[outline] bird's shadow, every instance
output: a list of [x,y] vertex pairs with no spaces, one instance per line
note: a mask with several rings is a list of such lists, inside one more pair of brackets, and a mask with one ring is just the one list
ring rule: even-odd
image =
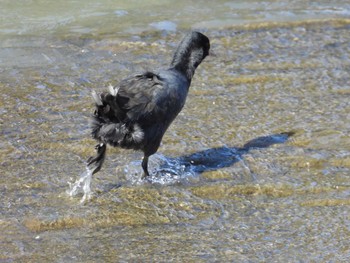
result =
[[[285,143],[290,137],[294,135],[294,132],[285,132],[281,133],[258,137],[249,141],[242,147],[222,147],[212,148],[190,154],[177,157],[167,157],[158,153],[150,157],[150,176],[145,179],[141,179],[142,169],[140,160],[134,161],[119,169],[119,171],[123,172],[128,183],[135,184],[142,184],[146,182],[153,184],[158,184],[165,185],[183,182],[183,179],[194,178],[193,176],[210,171],[215,171],[219,169],[232,166],[236,163],[244,159],[244,155],[249,153],[252,149],[261,148],[267,148],[273,145]],[[116,185],[112,184],[104,192],[115,188],[119,188],[121,184]]]
[[186,172],[196,173],[198,174],[209,171],[214,171],[225,167],[229,167],[233,165],[237,162],[243,159],[244,155],[248,153],[251,149],[258,148],[267,148],[275,144],[281,144],[286,142],[295,132],[282,132],[284,133],[275,134],[259,137],[249,141],[242,147],[222,147],[212,148],[194,153],[189,155],[186,155],[175,158],[161,157],[162,161],[156,170],[156,175],[162,175],[168,172],[169,174],[177,175],[186,174]]

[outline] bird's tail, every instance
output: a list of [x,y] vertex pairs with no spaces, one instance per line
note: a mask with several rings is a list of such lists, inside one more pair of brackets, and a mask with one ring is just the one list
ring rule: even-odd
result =
[[98,95],[95,91],[92,95],[95,101],[96,107],[94,114],[90,122],[91,130],[92,137],[100,142],[107,143],[113,146],[119,146],[129,148],[129,146],[142,141],[144,135],[141,129],[138,124],[125,121],[125,113],[121,110],[117,104],[116,99],[116,94],[111,91],[109,93],[105,92]]

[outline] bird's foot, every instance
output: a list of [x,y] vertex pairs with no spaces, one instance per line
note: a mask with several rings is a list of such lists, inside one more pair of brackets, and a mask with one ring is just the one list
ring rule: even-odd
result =
[[89,169],[93,171],[92,174],[94,174],[98,172],[101,168],[105,159],[106,149],[106,144],[102,143],[95,145],[96,152],[97,150],[97,154],[94,158],[94,156],[91,156],[87,161],[87,165]]
[[141,180],[145,180],[150,178],[149,174],[147,174],[143,173],[141,177]]

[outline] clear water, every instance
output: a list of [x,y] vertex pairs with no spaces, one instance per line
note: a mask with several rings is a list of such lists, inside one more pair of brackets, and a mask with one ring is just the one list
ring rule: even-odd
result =
[[[350,258],[349,242],[350,106],[349,100],[350,36],[349,3],[342,1],[176,1],[111,1],[5,1],[0,3],[0,262],[127,262],[134,261],[157,262],[348,262]],[[141,181],[141,153],[109,148],[103,169],[93,176],[85,169],[85,160],[94,153],[95,140],[90,139],[88,121],[93,109],[92,90],[103,91],[134,72],[167,66],[175,46],[189,29],[201,30],[211,39],[213,55],[207,58],[196,72],[185,107],[165,135],[158,153],[151,158],[152,177]],[[293,136],[286,140],[285,132],[294,132]]]

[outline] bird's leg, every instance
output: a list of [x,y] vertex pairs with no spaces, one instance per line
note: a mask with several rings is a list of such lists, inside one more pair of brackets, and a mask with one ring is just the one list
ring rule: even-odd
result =
[[144,155],[142,162],[142,166],[144,173],[142,177],[142,179],[149,176],[148,167],[148,160],[149,156]]
[[95,145],[96,152],[97,150],[97,154],[94,158],[93,156],[88,159],[87,162],[87,166],[93,171],[92,174],[94,174],[98,172],[101,168],[105,159],[106,149],[106,144],[102,143]]

